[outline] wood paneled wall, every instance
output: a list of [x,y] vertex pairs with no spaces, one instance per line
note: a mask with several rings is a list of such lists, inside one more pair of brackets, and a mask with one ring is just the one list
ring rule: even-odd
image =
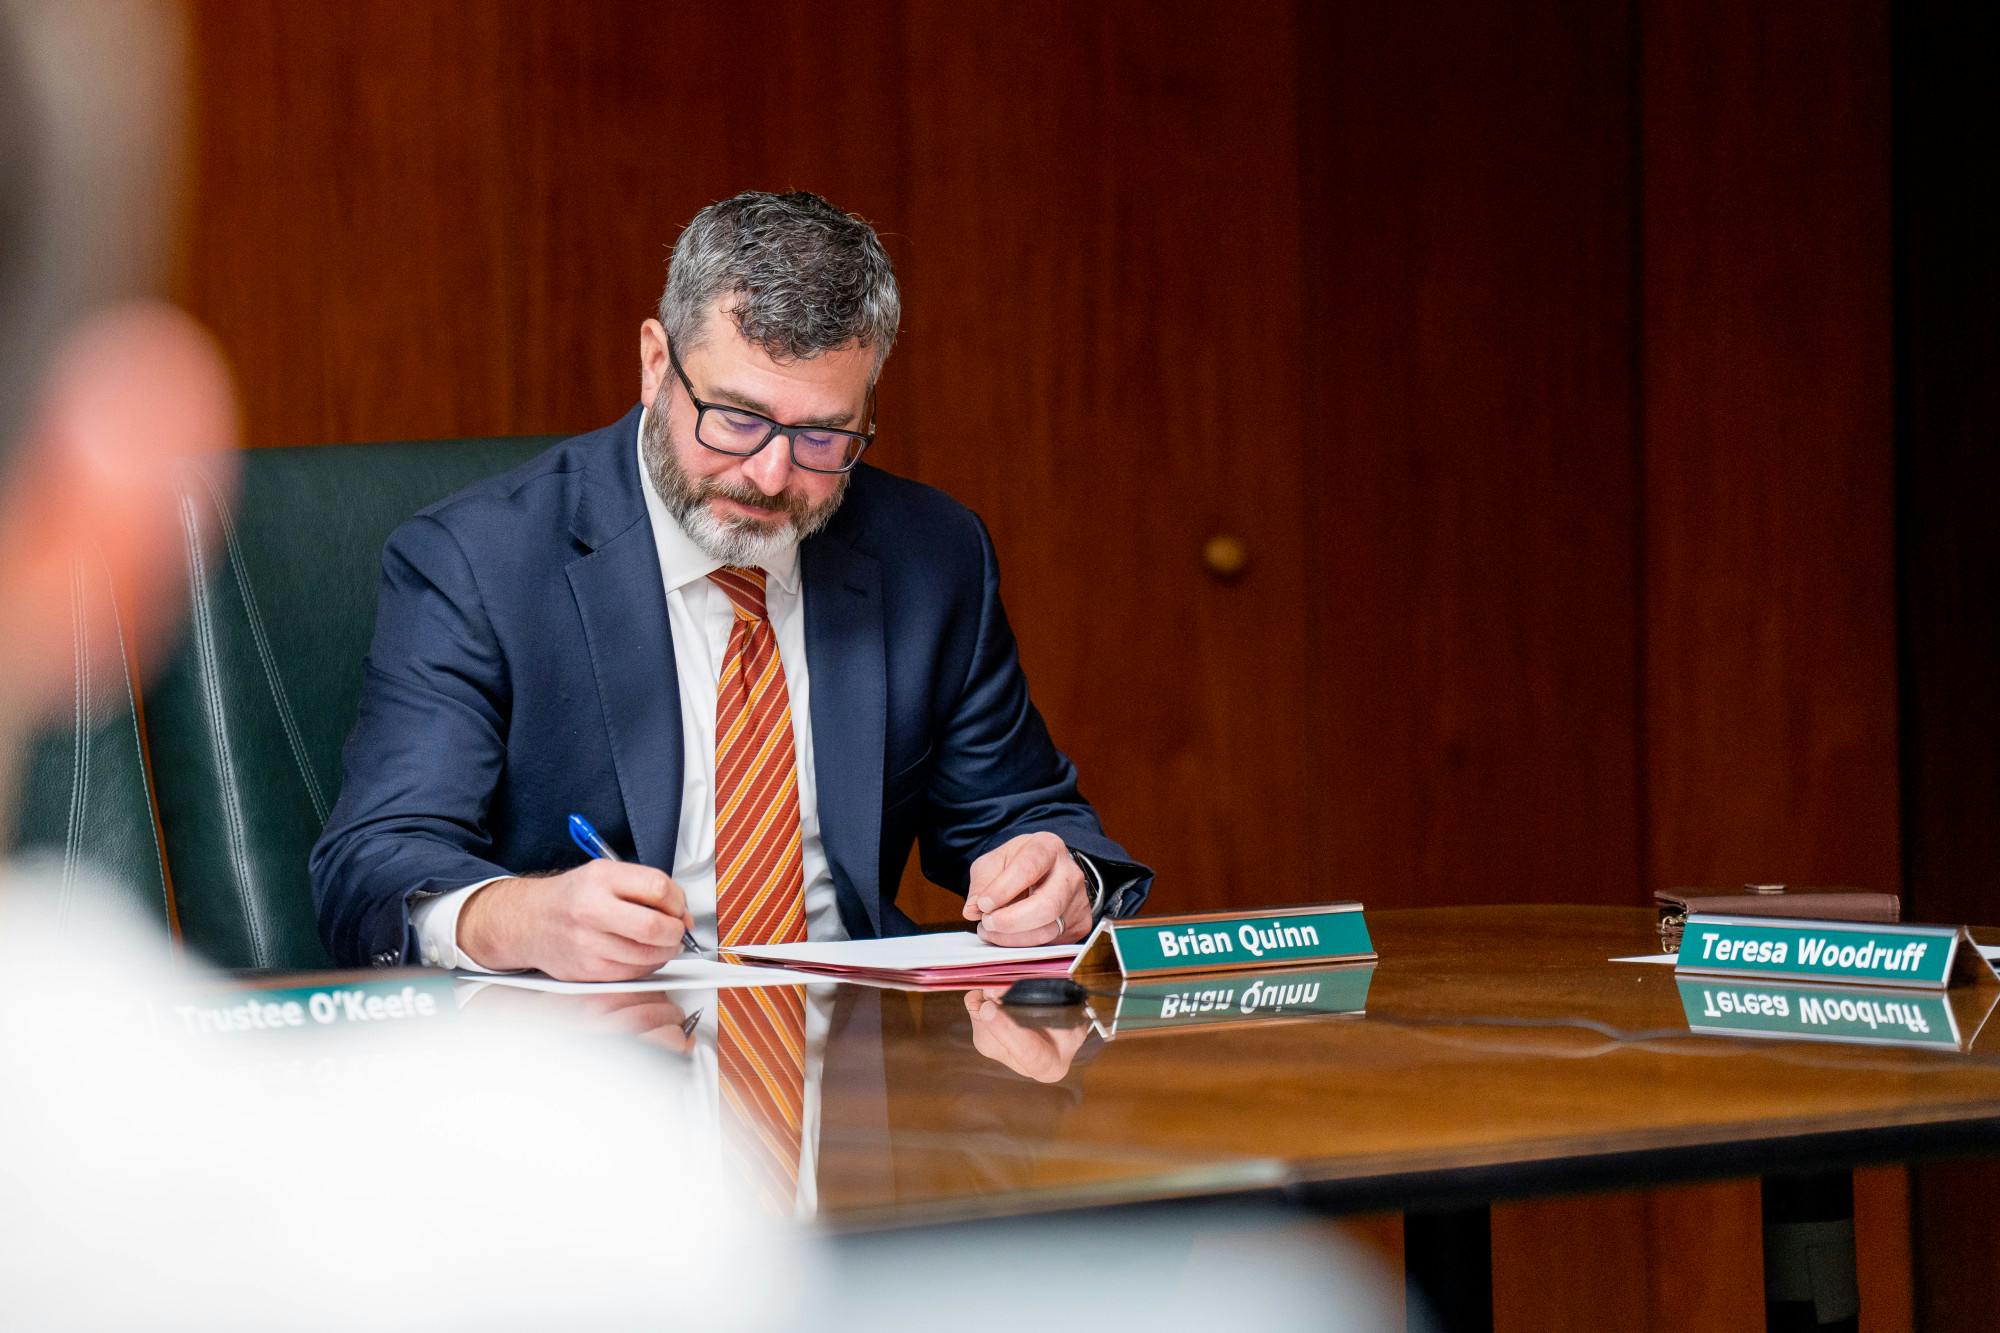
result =
[[[1642,722],[1643,886],[1780,882],[1896,887],[1900,881],[1893,520],[1888,11],[1885,5],[1733,5],[1724,0],[1650,0],[1643,6],[1640,243]],[[1601,1228],[1662,1253],[1675,1237],[1698,1236],[1705,1255],[1755,1251],[1761,1236],[1758,1189],[1749,1183],[1704,1186],[1593,1204]],[[1869,1327],[1906,1327],[1911,1317],[1907,1173],[1860,1173],[1856,1209]],[[1761,1298],[1755,1270],[1720,1262],[1693,1284],[1666,1270],[1650,1277],[1652,1328],[1742,1326]]]
[[1311,320],[1302,348],[1307,392],[1308,714],[1318,749],[1312,894],[1404,903],[1639,900],[1639,655],[1636,226],[1638,171],[1635,14],[1613,4],[1479,6],[1432,3],[1310,6],[1312,28],[1298,55],[1306,131],[1303,285]]
[[1643,244],[1645,727],[1648,884],[1783,881],[1893,888],[1899,881],[1893,508],[1888,16],[1886,5],[1737,5],[1725,0],[1654,0],[1646,6]]
[[[704,202],[747,188],[812,188],[877,222],[905,281],[907,324],[884,381],[878,464],[948,488],[989,520],[1036,697],[1115,833],[1161,870],[1158,904],[1191,907],[1354,896],[1376,906],[1523,900],[1641,903],[1659,886],[1766,879],[1899,884],[1890,392],[1888,12],[1881,0],[1743,7],[1710,0],[1324,4],[779,2],[755,6],[194,0],[200,124],[179,291],[236,358],[252,444],[584,430],[616,417],[636,396],[635,345],[677,227]],[[1503,1325],[1534,1326],[1727,1327],[1755,1320],[1755,1195],[1739,1187],[1501,1210],[1495,1229],[1505,1275],[1546,1253],[1573,1281],[1502,1283]],[[1884,1266],[1869,1278],[1871,1328],[1908,1323],[1897,1174],[1864,1187]],[[1221,534],[1244,543],[1248,567],[1226,580],[1203,567],[1203,544]],[[1633,1270],[1578,1261],[1626,1239]]]

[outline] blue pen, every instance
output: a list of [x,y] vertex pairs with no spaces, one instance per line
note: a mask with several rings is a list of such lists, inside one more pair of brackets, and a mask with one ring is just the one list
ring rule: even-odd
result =
[[[580,814],[572,813],[568,820],[569,833],[573,840],[586,854],[595,859],[623,861],[604,841],[591,823]],[[691,933],[686,933],[683,938],[683,950],[689,953],[705,953]]]

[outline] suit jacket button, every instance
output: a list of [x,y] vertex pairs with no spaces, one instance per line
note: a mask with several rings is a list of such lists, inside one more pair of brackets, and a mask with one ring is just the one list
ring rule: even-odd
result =
[[371,961],[375,967],[382,968],[394,966],[398,958],[394,951],[381,951],[373,955]]

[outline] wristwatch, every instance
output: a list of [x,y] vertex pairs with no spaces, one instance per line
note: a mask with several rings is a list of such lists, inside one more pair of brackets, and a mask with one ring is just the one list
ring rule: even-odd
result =
[[1070,855],[1082,872],[1091,891],[1090,915],[1094,926],[1105,908],[1106,886],[1098,869],[1088,857],[1073,848],[1068,848]]

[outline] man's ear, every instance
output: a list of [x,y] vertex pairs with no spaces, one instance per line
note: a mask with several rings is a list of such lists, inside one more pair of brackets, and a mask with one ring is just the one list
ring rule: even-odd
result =
[[24,440],[0,494],[0,713],[40,712],[72,689],[71,602],[77,571],[95,563],[109,575],[141,653],[177,624],[185,607],[187,566],[176,484],[199,459],[213,456],[211,475],[230,486],[235,471],[227,460],[237,441],[236,410],[228,373],[216,345],[193,320],[168,305],[135,302],[90,317],[65,343],[48,366]]
[[657,319],[648,319],[642,323],[640,341],[641,381],[641,401],[650,409],[657,395],[661,392],[666,376],[670,373],[667,338],[664,328]]

